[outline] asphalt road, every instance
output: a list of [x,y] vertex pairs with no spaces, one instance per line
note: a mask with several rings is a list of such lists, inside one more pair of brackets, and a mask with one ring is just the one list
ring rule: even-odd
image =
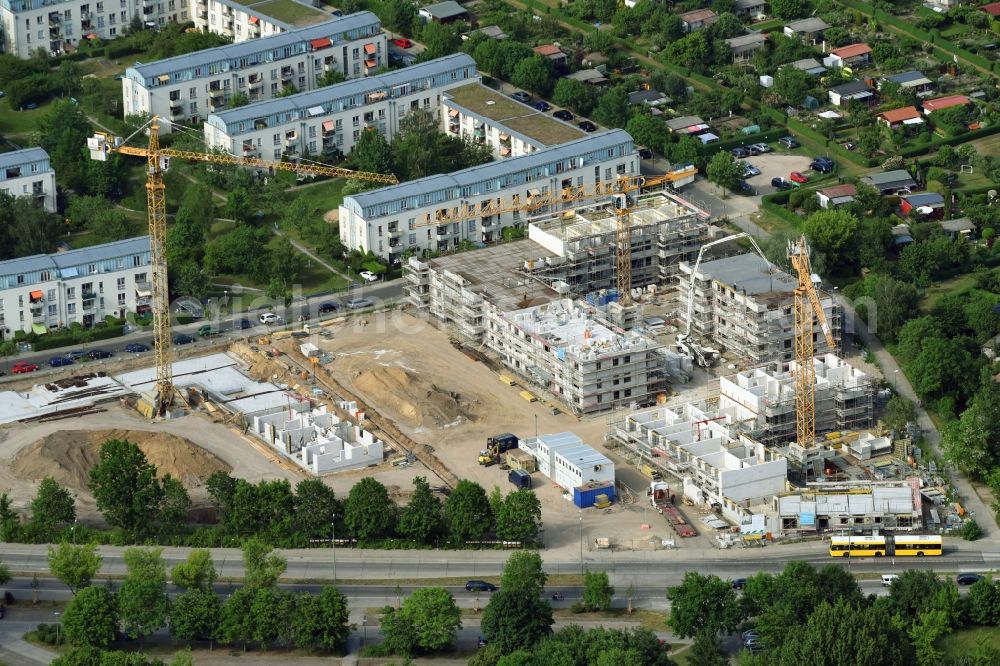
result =
[[[299,317],[308,312],[311,322],[327,320],[343,315],[343,306],[339,312],[321,315],[318,311],[320,304],[327,302],[338,302],[342,305],[348,300],[354,298],[369,298],[379,307],[393,302],[403,297],[403,279],[389,282],[365,285],[347,292],[318,295],[293,301],[289,307],[265,308],[223,315],[208,308],[207,316],[188,324],[174,324],[171,328],[174,335],[184,333],[197,338],[196,331],[207,324],[225,332],[220,336],[216,336],[208,340],[198,339],[193,344],[218,343],[220,339],[245,337],[250,334],[259,334],[283,328],[258,324],[259,313],[267,311],[274,312],[283,318],[290,328],[301,328]],[[20,354],[5,361],[0,368],[9,374],[10,365],[22,361],[38,364],[39,368],[32,376],[65,372],[69,368],[98,366],[92,362],[52,368],[48,364],[49,359],[76,350],[84,350],[82,345]],[[140,343],[151,347],[152,331],[137,331],[127,335],[86,345],[87,350],[99,349],[118,354],[129,353],[124,351],[127,344]],[[251,329],[233,331],[233,323],[246,318],[256,325]]]

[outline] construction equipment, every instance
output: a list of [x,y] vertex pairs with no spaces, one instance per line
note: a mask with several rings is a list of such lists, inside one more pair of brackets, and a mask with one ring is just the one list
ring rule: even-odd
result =
[[621,176],[607,183],[597,183],[593,188],[568,186],[556,191],[527,196],[522,202],[519,195],[513,195],[509,201],[499,199],[438,210],[413,222],[416,227],[487,218],[507,212],[527,212],[542,213],[558,210],[564,205],[609,196],[616,212],[616,278],[619,301],[623,306],[631,306],[631,250],[632,228],[630,222],[630,213],[636,197],[642,191],[664,186],[679,187],[693,181],[698,171],[694,165],[686,164],[677,167],[665,174],[654,176]]
[[485,466],[489,466],[500,463],[500,455],[512,449],[518,448],[519,440],[516,436],[510,433],[504,433],[487,438],[487,448],[480,451],[478,459],[479,464]]
[[696,360],[700,367],[710,367],[713,359],[701,348],[691,341],[691,331],[693,318],[695,286],[698,270],[706,250],[717,245],[745,238],[749,241],[753,248],[767,264],[768,268],[772,268],[772,264],[764,254],[753,237],[745,231],[703,244],[692,269],[688,288],[685,327],[684,334],[677,334],[677,344],[687,351],[690,356]]
[[796,423],[797,443],[804,448],[811,448],[815,443],[815,379],[813,330],[815,317],[830,348],[835,348],[835,343],[816,290],[811,269],[808,244],[804,234],[798,240],[788,242],[787,253],[798,278],[798,284],[794,291],[794,337],[796,369],[794,373],[796,405]]
[[[145,158],[147,162],[147,190],[152,302],[156,375],[154,415],[162,414],[173,401],[174,393],[172,378],[172,353],[169,317],[169,299],[166,257],[166,218],[164,172],[168,170],[172,158],[211,163],[282,170],[297,173],[341,177],[387,184],[397,184],[399,179],[392,175],[352,171],[324,165],[294,163],[254,158],[243,158],[219,152],[202,153],[160,147],[158,130],[160,118],[154,116],[127,139],[99,132],[88,139],[87,144],[91,159],[106,161],[109,155],[114,153]],[[149,144],[144,148],[125,145],[127,141],[148,128]]]

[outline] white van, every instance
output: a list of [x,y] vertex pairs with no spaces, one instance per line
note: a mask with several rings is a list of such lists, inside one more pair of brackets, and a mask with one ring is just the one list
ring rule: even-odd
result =
[[277,315],[273,313],[269,312],[259,314],[259,320],[261,324],[278,324],[282,323],[282,319]]
[[881,576],[882,586],[886,587],[890,586],[894,580],[895,580],[900,576],[897,574],[884,574]]

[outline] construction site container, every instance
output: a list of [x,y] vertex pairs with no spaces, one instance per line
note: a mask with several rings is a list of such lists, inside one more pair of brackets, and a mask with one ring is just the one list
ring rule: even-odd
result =
[[508,386],[513,386],[517,383],[513,378],[505,374],[500,374],[499,379],[502,383]]
[[573,500],[575,505],[580,508],[589,508],[594,506],[597,502],[598,495],[606,495],[609,501],[613,501],[615,497],[615,485],[604,482],[591,482],[574,488],[573,493]]
[[519,394],[523,399],[529,402],[533,402],[537,401],[537,397],[529,391],[523,389]]
[[523,470],[529,473],[537,472],[537,460],[529,452],[522,449],[513,449],[506,452],[505,457],[505,461],[510,468],[514,470]]
[[509,481],[518,489],[530,489],[532,485],[532,480],[530,475],[526,470],[510,470],[508,477]]

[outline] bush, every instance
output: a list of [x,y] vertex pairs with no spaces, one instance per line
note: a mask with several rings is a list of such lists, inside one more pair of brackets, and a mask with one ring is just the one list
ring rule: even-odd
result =
[[62,645],[66,643],[66,638],[65,633],[58,624],[38,624],[36,630],[27,633],[25,637],[29,640],[43,643],[47,645]]
[[964,523],[961,529],[961,537],[967,541],[974,541],[980,539],[983,535],[983,531],[982,529],[975,520],[970,519]]

